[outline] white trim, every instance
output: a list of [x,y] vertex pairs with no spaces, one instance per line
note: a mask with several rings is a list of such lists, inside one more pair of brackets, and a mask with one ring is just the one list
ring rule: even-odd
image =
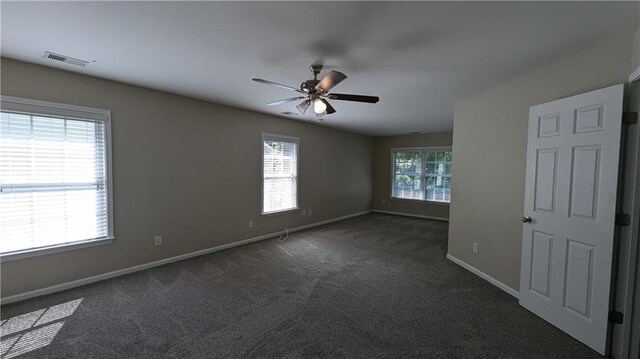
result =
[[519,298],[519,292],[516,290],[499,281],[487,274],[474,267],[459,259],[449,254],[445,256],[451,261],[485,280],[509,294],[516,298]]
[[[32,298],[65,290],[96,282],[135,272],[186,259],[211,253],[230,248],[282,235],[283,231],[273,233],[267,234],[218,246],[180,255],[167,258],[152,262],[113,271],[52,286],[14,295],[0,299],[2,305]],[[331,223],[363,215],[372,211],[364,211],[314,223],[312,223],[287,230],[290,233]]]
[[413,202],[425,204],[429,204],[443,206],[450,206],[450,202],[444,202],[428,200],[424,200],[408,198],[393,197],[389,197],[389,200],[393,201],[406,202]]
[[638,66],[629,77],[628,81],[631,85],[632,84],[635,82],[640,80],[640,66]]
[[421,147],[392,147],[391,149],[392,153],[395,152],[405,151],[408,152],[426,152],[440,152],[447,152],[452,150],[452,146],[425,146]]
[[66,243],[44,247],[23,250],[7,253],[0,253],[0,263],[3,263],[28,258],[75,250],[85,248],[93,247],[101,245],[113,243],[114,239],[112,236],[107,238],[84,240],[70,243]]
[[102,122],[104,123],[105,149],[105,177],[105,189],[107,193],[107,213],[108,219],[107,238],[115,238],[114,211],[113,192],[113,174],[112,151],[112,141],[111,118],[111,113],[109,110],[106,119]]
[[299,207],[295,207],[290,209],[280,210],[270,212],[266,212],[261,214],[262,217],[270,217],[276,215],[284,214],[288,214],[292,213],[299,212],[300,208]]
[[262,133],[262,138],[263,142],[266,139],[275,141],[294,142],[299,145],[299,138],[297,137],[287,135],[283,135],[271,133]]
[[65,104],[8,96],[2,95],[0,98],[1,105],[0,106],[3,111],[36,114],[44,114],[50,116],[82,120],[103,121],[109,121],[111,114],[111,110],[88,107]]
[[[631,217],[630,226],[618,229],[620,243],[628,243],[628,249],[618,254],[618,262],[627,264],[617,269],[617,278],[625,278],[624,282],[619,287],[620,281],[614,283],[615,295],[620,297],[614,303],[615,309],[623,313],[625,317],[623,324],[613,324],[611,356],[630,359],[633,355],[640,356],[640,336],[634,334],[640,330],[640,231],[638,227],[638,222],[640,210],[640,147],[637,142],[640,137],[640,129],[636,126],[623,126],[623,136],[626,136],[626,148],[622,149],[625,153],[626,160],[622,196],[617,199],[622,201],[621,212],[628,213]],[[629,111],[640,111],[640,81],[632,82],[640,78],[640,66],[629,76]],[[622,297],[623,307],[617,304]]]
[[408,213],[398,212],[388,211],[375,209],[371,211],[373,212],[387,214],[403,216],[421,218],[435,220],[444,221],[448,222],[450,218],[433,216],[423,215],[414,214]]

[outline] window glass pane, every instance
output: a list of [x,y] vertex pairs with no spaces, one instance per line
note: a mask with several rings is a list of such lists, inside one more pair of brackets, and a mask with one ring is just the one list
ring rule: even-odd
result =
[[427,162],[426,167],[426,174],[429,175],[451,175],[451,163],[443,162]]
[[270,212],[281,211],[296,208],[296,202],[295,194],[296,190],[296,178],[292,177],[288,178],[276,178],[272,177],[270,178],[265,178],[264,183],[264,202],[265,206],[264,211],[265,213]]
[[298,143],[290,141],[275,139],[265,139],[263,142],[263,213],[268,213],[288,210],[297,208],[297,159]]
[[106,182],[104,123],[78,120],[2,112],[0,119],[0,251],[4,253],[92,239],[105,238],[108,234],[108,217]]
[[419,199],[423,199],[423,187],[422,178],[419,176],[399,175],[395,175],[393,192],[395,192],[393,196],[398,198]]
[[450,202],[451,194],[451,184],[450,177],[432,176],[427,177],[427,182],[426,195],[425,199],[431,201]]
[[422,169],[422,161],[420,152],[396,152],[394,158],[395,163],[394,170],[394,174],[400,174],[415,175],[420,176]]

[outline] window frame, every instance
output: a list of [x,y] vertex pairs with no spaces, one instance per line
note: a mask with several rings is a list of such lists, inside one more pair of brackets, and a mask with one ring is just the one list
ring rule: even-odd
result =
[[107,233],[106,237],[82,240],[35,248],[31,248],[4,253],[0,253],[0,260],[4,262],[84,248],[113,243],[115,239],[113,195],[111,114],[110,110],[66,104],[37,100],[1,95],[0,100],[0,112],[11,112],[49,117],[54,117],[87,121],[100,122],[104,124],[105,187],[106,195]]
[[[451,202],[437,201],[422,199],[407,198],[395,197],[394,194],[395,170],[395,154],[398,152],[452,152],[452,146],[431,146],[427,147],[408,147],[390,148],[390,186],[389,199],[395,201],[405,201],[423,203],[427,203],[437,205],[449,206]],[[425,178],[425,186],[426,184],[426,162],[426,156],[421,156],[422,168],[421,178]]]
[[[300,195],[299,167],[300,157],[300,142],[298,137],[268,133],[262,133],[260,147],[261,145],[261,216],[264,217],[295,212],[299,211]],[[296,200],[295,207],[287,209],[275,211],[265,212],[264,203],[264,158],[265,154],[264,149],[264,140],[270,140],[296,143]]]

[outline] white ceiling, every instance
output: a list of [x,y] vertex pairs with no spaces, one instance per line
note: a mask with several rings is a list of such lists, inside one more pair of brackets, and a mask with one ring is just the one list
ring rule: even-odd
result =
[[[496,3],[416,2],[393,3],[385,2],[232,2],[1,2],[1,56],[129,83],[276,115],[283,111],[296,111],[293,103],[270,108],[264,103],[294,96],[293,92],[252,82],[250,78],[257,77],[295,86],[310,76],[308,65],[319,60],[350,77],[333,89],[337,92],[380,96],[381,101],[376,105],[331,101],[338,113],[325,116],[323,124],[369,135],[384,135],[451,131],[453,123],[453,107],[455,102],[606,38],[631,35],[638,26],[638,3],[552,2],[500,2]],[[85,69],[40,58],[45,50],[95,62]],[[297,120],[308,120],[309,116],[287,116]]]

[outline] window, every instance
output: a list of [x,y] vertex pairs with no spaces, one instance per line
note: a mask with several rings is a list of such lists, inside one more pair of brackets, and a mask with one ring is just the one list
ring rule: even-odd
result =
[[269,214],[297,209],[298,205],[297,188],[298,180],[297,176],[298,168],[297,164],[298,154],[298,139],[293,137],[265,134],[263,134],[263,203],[262,214]]
[[391,196],[395,198],[410,199],[449,203],[451,196],[451,171],[452,153],[450,148],[413,148],[409,149],[392,149],[392,156],[393,165],[392,172],[392,185]]
[[0,113],[0,253],[7,257],[27,252],[52,252],[71,245],[112,240],[113,230],[111,211],[109,138],[110,134],[110,111],[7,97],[3,96]]

